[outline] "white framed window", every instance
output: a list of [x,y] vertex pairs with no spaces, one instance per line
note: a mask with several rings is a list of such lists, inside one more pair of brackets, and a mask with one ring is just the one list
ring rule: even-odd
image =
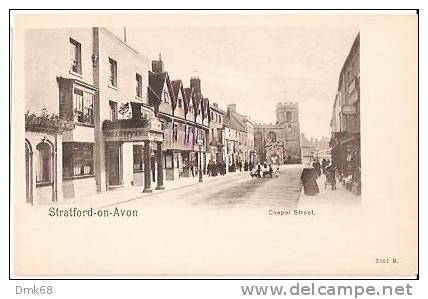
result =
[[76,88],[74,88],[73,95],[75,121],[80,123],[93,124],[94,122],[93,112],[94,102],[94,95],[92,94]]

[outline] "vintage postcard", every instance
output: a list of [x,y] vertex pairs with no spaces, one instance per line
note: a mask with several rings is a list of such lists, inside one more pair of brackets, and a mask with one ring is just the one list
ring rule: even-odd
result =
[[189,276],[273,276],[290,277],[325,276],[362,277],[373,276],[416,277],[418,270],[418,18],[416,11],[405,11],[392,15],[343,12],[337,14],[276,12],[188,12],[141,11],[130,15],[112,12],[86,15],[66,13],[15,14],[11,33],[12,69],[12,191],[11,207],[12,227],[12,275],[16,277]]

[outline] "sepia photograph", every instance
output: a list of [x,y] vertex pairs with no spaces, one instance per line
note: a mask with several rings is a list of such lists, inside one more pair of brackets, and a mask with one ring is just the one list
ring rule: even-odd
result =
[[417,275],[418,253],[417,135],[403,133],[417,130],[417,14],[357,16],[287,14],[146,14],[142,12],[131,15],[117,14],[115,18],[105,15],[17,15],[12,35],[13,67],[12,88],[14,149],[12,214],[14,219],[12,264],[15,276],[189,276],[259,275],[304,276]]

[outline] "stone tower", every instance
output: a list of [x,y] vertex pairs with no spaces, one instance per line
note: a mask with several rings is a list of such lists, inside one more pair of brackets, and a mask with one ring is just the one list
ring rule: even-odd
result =
[[277,103],[276,108],[277,123],[285,132],[285,146],[287,153],[289,161],[292,161],[296,163],[300,163],[301,159],[300,135],[299,114],[299,107],[298,103],[288,102],[283,103]]

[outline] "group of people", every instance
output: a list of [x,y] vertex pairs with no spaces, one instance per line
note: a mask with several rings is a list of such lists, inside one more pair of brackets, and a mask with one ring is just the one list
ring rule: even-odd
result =
[[[268,165],[266,162],[263,165],[263,170],[260,163],[258,163],[255,171],[255,175],[259,178],[260,178],[267,175],[271,177],[273,177],[273,174],[274,172],[271,164]],[[279,168],[277,165],[277,170],[275,174],[276,177],[278,177],[279,173]]]
[[301,179],[303,186],[305,195],[314,195],[320,192],[316,181],[323,173],[326,178],[326,186],[330,185],[332,190],[336,190],[336,168],[334,164],[328,159],[323,159],[320,164],[317,158],[313,163],[311,168],[305,168],[302,173]]
[[207,164],[206,172],[208,176],[213,176],[222,175],[222,176],[226,174],[226,164],[224,161],[212,162],[214,161],[209,161],[208,166]]
[[[208,163],[206,170],[207,175],[210,176],[225,175],[226,173],[226,163],[223,161],[219,161],[215,162],[210,160]],[[251,162],[247,162],[241,163],[243,162],[239,161],[230,165],[229,166],[229,172],[231,171],[233,172],[239,170],[240,172],[245,171],[250,171],[254,168],[254,164]]]

